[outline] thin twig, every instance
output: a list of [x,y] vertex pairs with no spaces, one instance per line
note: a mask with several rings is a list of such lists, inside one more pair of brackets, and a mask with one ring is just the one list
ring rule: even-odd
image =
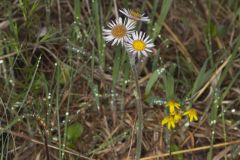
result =
[[116,0],[114,0],[114,11],[116,15],[117,19],[119,17],[118,12],[117,4]]
[[[45,145],[44,142],[42,142],[38,140],[32,138],[22,133],[15,132],[13,131],[5,130],[5,132],[20,138],[22,138],[26,140],[30,141],[37,144],[44,145]],[[77,156],[77,157],[81,157],[81,158],[90,160],[94,160],[94,159],[87,157],[83,155],[82,155],[76,151],[68,149],[62,149],[54,145],[48,144],[47,145],[48,147],[56,150],[60,150],[66,153]],[[0,130],[3,130],[1,127]]]
[[[231,141],[229,142],[216,144],[212,146],[211,145],[199,147],[183,150],[172,152],[171,155],[175,155],[187,153],[198,152],[196,151],[206,150],[212,147],[214,148],[218,148],[227,146],[236,144],[240,144],[240,140],[234,140],[236,141]],[[139,160],[148,160],[158,158],[166,157],[170,156],[170,153],[166,153],[162,154],[159,154],[152,156],[142,158]]]
[[45,150],[46,154],[47,160],[50,160],[50,158],[48,146],[48,139],[47,135],[45,131],[42,131],[42,132],[44,139]]
[[11,53],[10,53],[6,55],[0,56],[0,60],[2,60],[9,57],[19,54],[17,52],[13,52]]
[[62,25],[61,12],[61,7],[60,0],[57,0],[58,11],[58,15],[59,27],[59,31],[62,32]]
[[218,69],[214,72],[212,76],[209,80],[196,94],[195,96],[194,94],[194,98],[193,101],[196,101],[204,92],[207,88],[216,78],[221,72],[226,65],[227,65],[230,60],[232,56],[231,54]]

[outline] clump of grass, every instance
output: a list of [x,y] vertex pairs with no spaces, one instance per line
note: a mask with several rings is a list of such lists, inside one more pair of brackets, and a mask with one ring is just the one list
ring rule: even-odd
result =
[[[24,0],[16,1],[2,0],[0,6],[0,115],[0,159],[67,159],[180,159],[239,159],[239,108],[239,49],[240,44],[239,31],[239,13],[240,3],[236,1],[186,1],[182,2],[165,0],[161,1],[118,1],[79,1]],[[102,34],[103,28],[108,21],[116,16],[123,18],[123,14],[115,12],[119,9],[129,17],[133,14],[138,16],[136,7],[145,12],[144,17],[149,16],[150,23],[138,23],[135,29],[140,29],[153,37],[154,46],[146,58],[141,57],[146,53],[141,52],[138,61],[130,56],[134,49],[131,45],[136,38],[129,39],[127,47],[106,45]],[[182,116],[178,123],[165,123],[170,125],[169,129],[161,124],[165,116],[172,116],[169,109],[166,105],[168,100],[173,100],[181,106],[172,108],[179,112]],[[182,114],[190,108],[194,108],[197,112],[197,121],[189,122],[189,113]],[[124,7],[132,10],[122,11]],[[138,50],[142,47],[138,42]],[[193,114],[192,119],[196,119]]]

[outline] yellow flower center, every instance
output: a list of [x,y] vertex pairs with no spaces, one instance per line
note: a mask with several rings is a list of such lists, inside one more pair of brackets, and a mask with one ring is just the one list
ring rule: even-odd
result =
[[189,111],[189,115],[195,115],[196,114],[195,110],[190,109]]
[[130,10],[129,13],[132,17],[137,19],[141,18],[141,15],[139,11],[137,10]]
[[176,103],[174,100],[170,100],[168,103],[169,106],[175,106],[175,102]]
[[171,100],[167,102],[166,106],[170,108],[169,109],[171,114],[175,112],[175,108],[179,109],[180,105],[181,104],[179,104],[173,100]]
[[144,50],[146,45],[144,41],[140,40],[134,40],[132,45],[135,50],[138,51],[143,51]]
[[199,120],[198,119],[198,118],[196,110],[192,109],[189,109],[188,111],[184,113],[184,115],[188,115],[190,119],[190,122],[195,121]]
[[174,116],[174,120],[176,124],[177,123],[182,119],[182,115],[178,112],[173,115]]
[[114,37],[117,38],[121,38],[127,35],[127,30],[125,26],[123,25],[117,25],[113,27],[111,32]]

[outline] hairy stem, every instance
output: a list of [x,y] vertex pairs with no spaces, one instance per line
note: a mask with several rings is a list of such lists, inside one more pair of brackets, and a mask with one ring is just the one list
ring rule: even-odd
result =
[[136,98],[137,115],[137,137],[136,154],[136,158],[137,160],[140,159],[141,155],[141,148],[142,138],[143,122],[143,110],[141,98],[141,93],[138,81],[138,72],[135,63],[135,57],[133,57],[129,56],[130,60],[130,62],[133,74],[134,82],[135,80],[136,92],[135,96]]

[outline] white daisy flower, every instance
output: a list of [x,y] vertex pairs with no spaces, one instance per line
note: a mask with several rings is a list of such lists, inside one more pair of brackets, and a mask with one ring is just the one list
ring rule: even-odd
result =
[[133,34],[134,30],[133,30],[135,27],[135,23],[134,23],[131,21],[125,19],[123,23],[123,21],[122,18],[117,18],[116,20],[109,23],[108,26],[111,29],[103,29],[103,33],[104,39],[108,42],[114,41],[112,43],[112,45],[121,43],[123,46],[123,43],[132,32]]
[[132,54],[134,56],[138,56],[139,59],[142,56],[140,55],[148,56],[147,52],[152,52],[152,50],[151,50],[154,46],[153,42],[152,44],[152,39],[150,39],[148,35],[146,38],[145,33],[141,32],[134,32],[130,38],[129,37],[125,43],[125,46],[128,52]]
[[142,15],[140,12],[141,11],[134,9],[136,10],[131,9],[127,9],[123,8],[124,9],[119,10],[120,12],[129,18],[136,21],[141,21],[148,22],[151,20],[147,17],[149,16],[144,16],[144,12]]

